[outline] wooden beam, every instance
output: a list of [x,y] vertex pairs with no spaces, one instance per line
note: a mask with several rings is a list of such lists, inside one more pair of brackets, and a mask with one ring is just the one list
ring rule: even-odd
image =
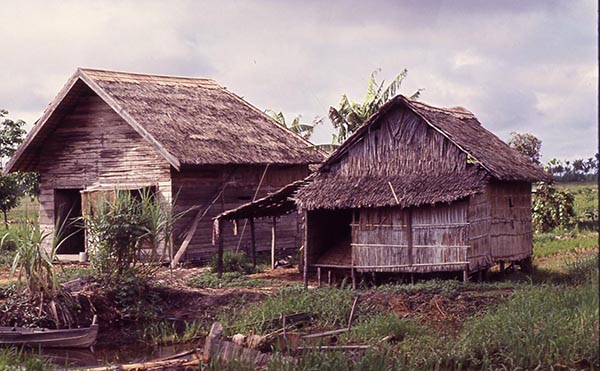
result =
[[275,269],[275,260],[276,240],[276,217],[272,217],[272,229],[271,254],[271,269]]
[[304,229],[303,234],[303,272],[303,279],[304,287],[308,289],[308,250],[309,246],[308,239],[308,214],[306,210],[304,210],[302,220],[303,218],[303,225]]
[[407,236],[408,252],[408,256],[409,260],[408,263],[410,267],[414,264],[413,239],[412,218],[413,218],[412,211],[412,209],[408,209],[407,222]]
[[256,242],[255,231],[254,218],[250,218],[251,239],[251,255],[253,267],[256,268],[257,263],[256,262]]
[[218,219],[217,218],[218,228],[218,256],[217,269],[218,277],[220,278],[222,277],[223,265],[223,228],[222,221]]

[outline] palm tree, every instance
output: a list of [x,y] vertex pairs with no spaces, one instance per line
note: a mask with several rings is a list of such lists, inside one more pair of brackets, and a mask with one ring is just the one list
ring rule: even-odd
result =
[[[346,93],[342,97],[338,108],[330,107],[329,112],[329,117],[334,127],[338,129],[338,133],[333,138],[333,143],[340,144],[355,131],[373,114],[384,104],[395,96],[407,74],[407,68],[400,72],[396,77],[388,86],[384,88],[385,81],[377,82],[375,78],[377,74],[382,69],[376,69],[371,75],[367,88],[367,93],[365,99],[362,103],[351,102]],[[423,89],[419,89],[408,98],[414,100],[418,99]]]

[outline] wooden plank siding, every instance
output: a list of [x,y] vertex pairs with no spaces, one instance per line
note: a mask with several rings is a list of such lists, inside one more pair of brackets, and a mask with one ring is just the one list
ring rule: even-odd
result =
[[[190,169],[184,169],[180,172],[172,171],[173,192],[175,200],[175,212],[179,213],[197,205],[207,205],[223,190],[222,194],[199,223],[185,256],[186,260],[196,260],[205,261],[218,252],[212,242],[213,226],[213,218],[224,211],[235,208],[257,197],[262,197],[295,180],[300,179],[309,174],[307,165],[283,166],[270,165],[265,174],[265,166],[201,166]],[[277,251],[286,250],[286,253],[295,254],[297,249],[301,244],[300,221],[296,212],[277,219]],[[224,222],[222,236],[224,248],[249,252],[251,248],[251,236],[249,223],[241,221],[237,229],[238,234],[234,235],[234,224]],[[271,242],[271,218],[255,219],[256,248],[258,252],[270,251]],[[196,212],[189,212],[175,225],[175,246],[179,245],[183,239],[183,234]],[[262,183],[257,193],[257,187],[262,177]]]
[[[171,199],[170,165],[137,133],[106,104],[97,96],[90,94],[82,96],[72,112],[64,116],[61,123],[52,135],[52,139],[41,149],[39,171],[41,176],[40,189],[40,228],[45,231],[54,231],[54,189],[77,189],[81,190],[94,185],[123,186],[130,188],[152,185],[157,186],[157,190],[166,200]],[[49,247],[50,239],[47,239],[45,248]]]

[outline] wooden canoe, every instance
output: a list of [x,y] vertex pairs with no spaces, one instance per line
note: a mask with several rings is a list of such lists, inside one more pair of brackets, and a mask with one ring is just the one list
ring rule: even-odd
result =
[[59,330],[40,328],[0,327],[0,345],[19,345],[38,346],[52,348],[90,348],[96,341],[98,330],[98,326],[96,323],[96,316],[94,316],[91,326],[87,328],[65,329],[57,329]]

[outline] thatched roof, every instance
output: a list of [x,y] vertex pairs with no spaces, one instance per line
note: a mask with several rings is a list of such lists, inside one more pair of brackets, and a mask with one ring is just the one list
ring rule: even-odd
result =
[[[407,207],[455,201],[483,191],[486,184],[493,178],[502,181],[521,181],[526,182],[551,180],[551,176],[535,165],[527,158],[511,148],[492,133],[483,128],[475,116],[464,108],[443,109],[412,101],[402,96],[397,96],[386,104],[321,165],[312,182],[298,190],[296,197],[301,206],[308,209],[319,209],[356,208],[394,206]],[[445,137],[467,155],[468,162],[464,170],[444,173],[433,167],[426,173],[421,172],[407,175],[391,174],[387,176],[353,176],[338,174],[335,165],[348,155],[351,148],[359,143],[374,125],[378,124],[387,113],[399,106],[405,106],[425,123]]]
[[407,107],[431,127],[446,137],[494,177],[499,180],[514,181],[549,181],[553,178],[540,167],[534,164],[525,156],[513,149],[491,132],[485,129],[474,115],[463,107],[449,108],[438,108],[407,99],[403,96],[398,95],[387,103],[377,112],[372,116],[321,165],[321,169],[326,169],[347,153],[348,149],[361,140],[362,136],[390,110],[399,105],[403,105]]
[[61,118],[76,104],[79,96],[90,90],[99,96],[142,136],[152,144],[163,157],[177,169],[182,165],[223,164],[293,164],[320,163],[324,158],[323,154],[313,148],[311,143],[279,125],[269,116],[210,79],[149,75],[90,69],[78,69],[48,108],[4,170],[30,170],[35,167],[36,155],[46,139],[60,123]]
[[311,183],[299,189],[296,196],[302,207],[310,210],[317,209],[364,208],[391,206],[412,207],[421,205],[455,201],[483,191],[490,175],[471,167],[470,171],[460,174],[433,174],[426,176],[416,174],[411,176],[396,176],[384,177],[380,176],[350,177],[341,176],[334,172],[318,174]]

